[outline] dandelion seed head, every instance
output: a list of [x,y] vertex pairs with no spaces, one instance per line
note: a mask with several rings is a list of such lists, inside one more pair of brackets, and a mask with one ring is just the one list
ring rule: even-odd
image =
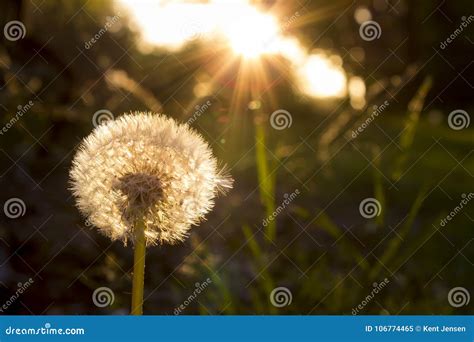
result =
[[100,231],[114,240],[133,241],[133,228],[138,220],[144,220],[146,227],[145,233],[148,244],[175,243],[183,240],[191,226],[201,222],[214,205],[214,199],[219,192],[223,192],[232,187],[232,179],[218,167],[218,163],[209,146],[200,135],[187,126],[163,115],[135,112],[98,126],[82,143],[74,158],[70,174],[72,189],[78,208]]

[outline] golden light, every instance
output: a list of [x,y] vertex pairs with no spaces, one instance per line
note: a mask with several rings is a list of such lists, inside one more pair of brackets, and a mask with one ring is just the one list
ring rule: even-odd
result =
[[[131,14],[143,37],[143,41],[147,44],[166,48],[170,50],[178,50],[191,40],[200,39],[212,44],[223,43],[219,46],[226,46],[233,52],[235,56],[247,60],[244,64],[247,70],[251,70],[264,78],[265,70],[255,70],[263,67],[259,59],[281,56],[289,62],[287,68],[292,74],[300,89],[309,96],[320,98],[331,97],[342,97],[347,95],[347,77],[342,67],[324,54],[309,54],[296,38],[284,35],[277,17],[269,11],[263,12],[247,0],[210,0],[206,2],[175,0],[117,0],[119,4]],[[255,65],[249,69],[249,62]]]
[[341,97],[346,95],[347,83],[347,79],[342,68],[325,56],[320,54],[315,54],[308,57],[303,65],[298,70],[300,80],[302,81],[302,88],[305,93],[317,97]]
[[278,52],[278,44],[281,39],[279,31],[279,27],[278,23],[274,17],[260,12],[248,5],[233,14],[246,19],[241,21],[230,20],[222,25],[220,29],[222,33],[228,41],[234,52],[247,58],[256,58],[265,54],[273,54]]
[[350,102],[352,107],[359,110],[363,108],[366,104],[366,87],[365,83],[363,79],[359,77],[351,77],[348,84],[348,89],[350,97]]

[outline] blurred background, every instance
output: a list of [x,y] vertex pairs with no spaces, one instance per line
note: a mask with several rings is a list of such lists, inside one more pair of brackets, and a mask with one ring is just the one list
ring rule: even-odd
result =
[[105,238],[79,214],[68,187],[68,173],[77,144],[97,126],[133,110],[164,113],[195,128],[209,142],[219,160],[226,164],[236,182],[233,191],[218,200],[207,221],[192,229],[190,236],[182,245],[152,247],[147,250],[144,312],[148,314],[470,314],[474,260],[473,149],[473,21],[471,1],[346,0],[296,1],[167,1],[3,0],[1,5],[0,84],[0,206],[0,313],[5,314],[128,314],[131,288],[132,248]]

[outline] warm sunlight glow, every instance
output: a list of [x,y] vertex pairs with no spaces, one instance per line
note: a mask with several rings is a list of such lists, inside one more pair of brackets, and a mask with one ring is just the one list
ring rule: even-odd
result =
[[364,81],[362,78],[353,76],[355,77],[351,77],[348,83],[348,90],[350,98],[350,102],[352,107],[359,110],[363,108],[366,104],[366,86]]
[[[206,2],[171,0],[119,0],[120,5],[131,13],[135,24],[142,33],[143,41],[149,45],[163,47],[173,51],[181,48],[187,43],[196,39],[205,40],[210,44],[219,44],[223,47],[228,47],[235,55],[250,61],[265,57],[280,56],[286,59],[289,63],[289,71],[293,73],[302,90],[309,96],[321,98],[328,97],[341,97],[347,94],[347,81],[345,72],[340,65],[323,54],[308,54],[297,39],[283,34],[277,17],[269,12],[262,12],[247,0],[210,0]],[[211,49],[220,47],[216,45]]]
[[302,87],[304,92],[309,95],[317,97],[340,97],[346,95],[346,89],[347,79],[343,69],[339,66],[323,55],[318,54],[316,55],[310,55],[305,62],[299,69],[299,76],[302,82]]
[[159,0],[153,1],[149,0],[118,0],[133,16],[135,23],[142,31],[144,40],[149,44],[161,46],[176,50],[180,48],[188,42],[195,39],[225,38],[234,52],[246,57],[254,57],[267,53],[276,53],[278,40],[281,39],[278,22],[273,16],[260,12],[246,0],[236,0],[200,2],[171,1]]
[[278,23],[274,17],[260,12],[249,6],[244,6],[236,13],[233,14],[245,20],[237,21],[231,19],[222,25],[221,30],[224,35],[229,42],[234,52],[248,58],[254,58],[266,54],[278,53],[278,44],[281,40]]

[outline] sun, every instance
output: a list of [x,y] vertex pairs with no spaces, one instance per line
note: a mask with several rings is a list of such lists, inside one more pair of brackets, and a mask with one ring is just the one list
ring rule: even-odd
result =
[[220,30],[227,40],[233,52],[246,58],[257,58],[265,54],[273,54],[278,52],[278,45],[281,41],[281,36],[279,26],[277,20],[272,16],[261,12],[249,6],[243,6],[238,12],[234,14],[241,18],[245,18],[244,20],[230,21],[223,25]]
[[[278,14],[271,10],[263,11],[248,0],[209,0],[205,2],[177,0],[117,0],[120,5],[132,14],[138,27],[142,31],[143,43],[166,48],[172,51],[179,50],[191,41],[199,40],[208,45],[210,51],[221,51],[225,49],[231,52],[231,57],[222,63],[222,70],[236,59],[240,59],[242,67],[237,76],[248,80],[258,78],[255,82],[264,88],[268,80],[263,66],[268,63],[278,68],[283,78],[293,78],[301,92],[315,98],[339,98],[347,95],[347,77],[341,63],[334,63],[334,59],[341,58],[327,53],[309,53],[296,38],[284,32]],[[240,87],[249,87],[245,83]],[[282,58],[287,63],[281,63]]]

